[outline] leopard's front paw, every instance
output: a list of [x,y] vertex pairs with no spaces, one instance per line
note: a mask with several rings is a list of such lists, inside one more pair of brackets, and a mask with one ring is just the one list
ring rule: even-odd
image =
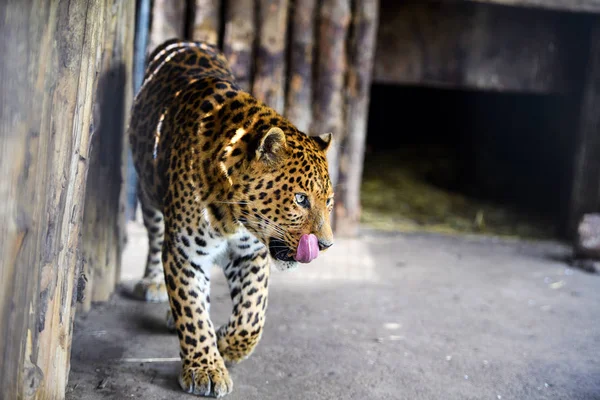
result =
[[208,397],[222,397],[230,393],[233,387],[233,383],[225,366],[221,362],[221,365],[214,365],[195,367],[184,365],[181,373],[179,377],[179,383],[181,387],[185,392]]
[[133,292],[135,297],[139,299],[147,302],[160,303],[168,301],[168,296],[166,286],[163,279],[152,279],[144,278],[139,281],[135,286]]

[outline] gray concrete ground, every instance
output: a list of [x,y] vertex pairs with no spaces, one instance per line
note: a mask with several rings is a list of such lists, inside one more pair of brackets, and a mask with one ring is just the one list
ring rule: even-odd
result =
[[[356,240],[338,240],[332,249],[312,264],[284,273],[273,271],[266,329],[261,342],[252,357],[229,370],[235,385],[229,400],[325,399],[600,399],[600,276],[570,269],[563,261],[570,250],[556,243],[530,243],[422,235],[383,234],[371,232]],[[179,370],[177,338],[166,330],[163,320],[168,306],[145,304],[117,294],[112,301],[77,319],[74,331],[71,371],[67,398],[81,400],[142,398],[146,400],[195,398],[180,392],[176,379]],[[132,233],[125,259],[124,279],[135,279],[141,274],[145,257],[144,237],[138,226]],[[227,320],[230,303],[223,276],[214,271],[212,317],[219,323]]]

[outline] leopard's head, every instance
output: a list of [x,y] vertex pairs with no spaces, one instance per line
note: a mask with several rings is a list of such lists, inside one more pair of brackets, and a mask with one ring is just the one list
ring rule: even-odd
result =
[[246,173],[242,177],[242,189],[236,196],[240,201],[238,220],[260,240],[267,246],[276,267],[283,270],[295,267],[298,262],[309,262],[316,257],[319,251],[324,251],[333,244],[333,236],[330,224],[330,214],[333,208],[333,190],[328,171],[326,153],[331,143],[332,135],[308,136],[290,127],[281,128],[273,125],[256,138],[256,143],[247,149],[251,154]]

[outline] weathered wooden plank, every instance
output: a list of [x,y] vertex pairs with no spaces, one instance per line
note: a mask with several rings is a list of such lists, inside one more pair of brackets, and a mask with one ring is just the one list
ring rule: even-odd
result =
[[312,118],[313,70],[313,65],[315,46],[315,25],[317,6],[316,0],[296,0],[292,5],[290,48],[288,79],[289,78],[285,109],[285,115],[299,129],[304,132],[308,132]]
[[[0,77],[3,83],[0,88],[0,191],[3,200],[0,204],[0,246],[3,255],[0,259],[0,337],[0,398],[29,397],[37,388],[43,378],[43,372],[33,363],[24,364],[28,338],[32,342],[37,339],[37,317],[35,313],[39,283],[42,222],[40,217],[44,212],[45,202],[35,196],[45,194],[45,186],[35,188],[36,174],[44,162],[46,138],[40,136],[41,112],[41,102],[35,102],[34,98],[44,98],[44,81],[36,85],[37,74],[44,78],[46,64],[40,64],[37,57],[50,62],[48,53],[55,26],[49,15],[57,10],[48,4],[43,7],[33,8],[30,1],[8,0],[0,9],[0,34],[3,39],[0,43],[1,53],[15,55],[10,63],[0,63]],[[27,383],[33,389],[24,391]],[[29,60],[28,53],[37,56]],[[30,27],[31,20],[37,23]],[[34,70],[36,75],[28,73]],[[28,37],[32,40],[21,40]]]
[[88,184],[85,202],[86,213],[84,226],[85,256],[89,282],[88,298],[84,303],[84,309],[89,308],[89,301],[106,301],[113,292],[119,276],[120,260],[123,245],[125,189],[126,173],[126,137],[125,130],[132,89],[133,32],[128,25],[128,20],[134,17],[133,10],[127,9],[127,2],[118,2],[118,7],[109,7],[115,14],[108,17],[103,46],[102,73],[99,79],[95,110],[98,119],[93,137]]
[[[85,188],[85,159],[91,102],[91,86],[88,81],[96,75],[86,76],[87,67],[81,56],[94,40],[94,23],[86,24],[88,6],[84,4],[70,7],[63,4],[52,4],[50,14],[43,16],[45,20],[38,20],[41,15],[32,13],[30,22],[51,28],[41,36],[31,40],[41,40],[42,46],[28,49],[32,65],[24,66],[40,74],[32,77],[40,93],[29,93],[25,87],[18,89],[34,96],[39,106],[26,122],[39,138],[37,153],[31,154],[36,160],[31,166],[24,166],[19,185],[35,195],[28,202],[39,209],[28,216],[25,210],[20,211],[33,223],[28,229],[32,247],[23,246],[22,261],[27,260],[18,272],[24,274],[30,269],[41,280],[28,282],[37,293],[29,307],[17,310],[35,316],[35,323],[24,336],[7,335],[25,343],[22,365],[13,365],[21,376],[17,383],[17,393],[27,398],[60,398],[64,393],[68,365],[70,332],[72,321],[73,282],[76,268],[81,201]],[[51,43],[45,40],[59,42],[55,52]],[[78,150],[83,153],[84,159],[79,158]],[[36,62],[42,68],[35,68]],[[26,287],[16,289],[27,291]]]
[[50,258],[42,261],[39,304],[38,309],[39,337],[32,350],[33,355],[37,350],[36,365],[45,375],[33,398],[39,399],[63,398],[67,382],[70,362],[70,345],[77,293],[77,279],[80,267],[80,235],[88,165],[88,155],[93,95],[96,83],[96,72],[99,66],[97,49],[101,44],[106,3],[97,2],[93,4],[79,3],[77,8],[63,4],[59,4],[59,13],[66,19],[58,20],[58,26],[65,22],[65,27],[57,31],[58,57],[62,54],[70,54],[72,62],[58,66],[54,95],[44,98],[52,118],[56,118],[54,124],[55,131],[65,133],[56,135],[50,145],[49,171],[48,182],[56,182],[49,187],[47,204],[48,226],[45,237],[53,237]]
[[169,39],[176,38],[182,39],[185,35],[186,8],[186,0],[153,0],[152,11],[152,18],[150,31],[150,35],[147,52],[149,54],[160,44]]
[[99,69],[106,15],[113,11],[122,16],[128,9],[127,17],[120,18],[127,29],[133,29],[134,3],[115,0],[78,2],[9,0],[0,9],[0,33],[5,40],[0,45],[5,54],[12,54],[11,63],[0,64],[0,76],[5,83],[0,88],[0,191],[4,198],[0,206],[0,246],[4,257],[0,257],[1,292],[0,305],[0,399],[64,399],[69,367],[71,337],[81,257],[79,253],[81,226],[88,168],[90,135],[92,123],[92,106]]
[[443,3],[398,2],[394,0],[381,0],[381,13],[374,69],[374,80],[379,83],[419,84],[506,91],[518,91],[540,93],[572,91],[576,74],[571,56],[585,43],[580,39],[585,33],[580,15],[548,12],[537,9],[502,7],[484,4],[458,2],[453,4]]
[[219,45],[219,35],[221,23],[220,15],[221,1],[219,0],[196,0],[194,2],[192,31],[190,37],[194,40],[203,41],[215,45]]
[[313,106],[313,122],[309,133],[314,134],[333,133],[334,141],[328,152],[328,157],[331,179],[334,186],[338,184],[338,174],[339,162],[338,158],[340,142],[345,128],[344,97],[344,86],[347,66],[346,41],[351,13],[350,0],[325,0],[320,3],[317,61],[315,84],[315,98]]
[[228,60],[234,75],[238,83],[243,90],[250,91],[252,86],[253,49],[255,40],[256,29],[255,24],[255,4],[253,0],[226,0],[225,25],[223,49],[224,53]]
[[288,0],[258,0],[258,43],[255,61],[255,72],[252,92],[258,98],[281,114],[284,110],[286,39],[287,34]]
[[117,214],[118,218],[116,222],[116,236],[119,247],[115,250],[118,256],[118,261],[116,269],[117,284],[121,275],[122,265],[121,261],[122,257],[122,253],[127,241],[127,224],[128,216],[127,212],[128,194],[127,188],[131,186],[128,180],[130,170],[128,164],[130,158],[129,147],[129,138],[127,134],[130,120],[131,107],[135,94],[135,55],[134,51],[135,47],[136,31],[129,25],[136,19],[136,4],[130,2],[123,5],[120,15],[122,32],[119,36],[120,40],[117,44],[119,51],[120,63],[124,69],[124,73],[121,81],[123,85],[123,105],[121,160],[121,177],[123,177],[121,184],[119,206],[118,210],[112,210]]
[[[68,363],[71,320],[71,292],[76,262],[80,209],[78,201],[85,191],[85,165],[75,151],[82,150],[85,156],[87,129],[81,129],[80,123],[84,122],[92,103],[85,98],[88,78],[79,73],[85,65],[82,61],[88,17],[86,3],[68,8],[63,4],[48,4],[44,7],[14,2],[3,6],[2,27],[12,33],[18,32],[19,26],[34,27],[13,40],[21,47],[10,52],[17,55],[6,70],[8,76],[3,76],[6,82],[15,81],[23,85],[17,88],[3,87],[2,110],[13,109],[15,115],[1,119],[3,142],[6,132],[22,134],[22,138],[15,138],[11,152],[23,150],[21,154],[8,155],[8,159],[16,162],[12,171],[17,187],[12,188],[11,198],[15,200],[14,208],[4,215],[9,226],[18,227],[8,234],[14,237],[8,243],[19,246],[9,250],[11,265],[2,268],[13,288],[2,293],[3,303],[9,300],[8,321],[2,321],[7,346],[3,348],[1,398],[60,398],[64,393]],[[41,345],[52,347],[53,355],[50,360]],[[32,72],[30,76],[22,76],[20,70]],[[15,297],[11,296],[12,289],[19,294]],[[25,14],[16,10],[32,10]],[[56,52],[53,43],[59,43]]]
[[578,132],[573,181],[568,220],[568,232],[571,236],[575,234],[578,222],[584,214],[600,211],[600,115],[598,111],[600,107],[600,19],[595,19],[591,35],[587,66],[583,88],[583,93],[580,107]]
[[367,127],[371,81],[379,12],[379,0],[356,0],[352,12],[351,36],[349,41],[348,50],[349,55],[346,90],[346,128],[342,136],[339,157],[339,183],[335,203],[336,235],[343,236],[354,236],[358,234],[360,214],[360,193]]

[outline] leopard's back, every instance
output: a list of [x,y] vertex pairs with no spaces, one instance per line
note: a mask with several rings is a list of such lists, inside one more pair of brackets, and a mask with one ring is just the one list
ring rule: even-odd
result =
[[159,207],[165,184],[164,173],[168,168],[171,153],[177,140],[176,133],[177,122],[175,112],[179,103],[192,100],[200,105],[203,99],[198,93],[209,95],[211,86],[215,81],[228,82],[232,87],[236,87],[235,79],[226,59],[216,47],[202,42],[184,41],[173,39],[161,44],[150,54],[142,85],[134,100],[129,131],[129,138],[134,161],[140,182],[140,186],[149,200]]

